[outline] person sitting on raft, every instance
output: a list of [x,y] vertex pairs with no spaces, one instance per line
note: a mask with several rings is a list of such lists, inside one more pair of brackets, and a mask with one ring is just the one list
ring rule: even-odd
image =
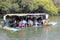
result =
[[34,20],[34,25],[37,26],[39,24],[37,20]]
[[14,28],[18,27],[17,21],[15,19],[13,25]]
[[27,23],[27,21],[25,20],[21,20],[19,23],[19,27],[25,27]]
[[13,20],[11,18],[8,23],[9,27],[13,27]]
[[33,26],[33,21],[30,19],[28,19],[28,26]]

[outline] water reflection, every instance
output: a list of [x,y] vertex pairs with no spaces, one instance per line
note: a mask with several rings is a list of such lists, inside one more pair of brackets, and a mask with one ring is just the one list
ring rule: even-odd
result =
[[22,38],[24,35],[25,31],[23,30],[22,30],[18,32],[19,37]]
[[47,27],[43,28],[44,37],[43,35],[44,39],[42,40],[46,39],[44,40],[48,40],[49,33],[48,35],[50,28],[51,27]]
[[59,23],[55,26],[42,26],[33,28],[29,27],[31,28],[25,28],[27,29],[16,32],[5,31],[1,29],[0,30],[0,40],[60,40],[60,23],[59,18],[55,18],[56,20],[53,19],[53,16],[52,19],[51,17],[52,21],[57,21]]

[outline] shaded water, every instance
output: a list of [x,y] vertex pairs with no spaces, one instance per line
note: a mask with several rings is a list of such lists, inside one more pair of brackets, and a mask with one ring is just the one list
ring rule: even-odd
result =
[[18,32],[5,31],[5,30],[0,29],[0,40],[60,40],[60,18],[58,17],[52,17],[51,16],[50,21],[58,22],[59,23],[55,26],[43,26],[35,28],[30,28],[32,27],[29,28],[24,29],[26,30],[22,30]]

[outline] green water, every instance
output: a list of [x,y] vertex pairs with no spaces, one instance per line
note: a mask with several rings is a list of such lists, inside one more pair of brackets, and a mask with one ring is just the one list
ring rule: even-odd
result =
[[32,27],[27,28],[24,30],[23,30],[16,32],[7,31],[0,29],[0,40],[60,40],[60,17],[54,16],[55,17],[50,17],[50,21],[57,22],[58,22],[58,24],[54,26],[43,26],[35,28],[30,28]]

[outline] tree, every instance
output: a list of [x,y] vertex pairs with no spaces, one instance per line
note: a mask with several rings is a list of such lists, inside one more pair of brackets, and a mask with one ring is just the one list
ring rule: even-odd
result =
[[58,13],[58,9],[54,4],[52,1],[53,0],[1,0],[0,4],[0,8],[3,8],[1,9],[0,10],[2,10],[1,13],[3,10],[7,12],[5,13],[17,13],[15,12],[19,13],[17,12],[22,13],[20,12],[24,13],[22,12],[28,13],[26,12],[30,13],[28,12],[35,12],[33,13],[39,12],[37,13],[44,12],[51,14],[57,14]]
[[0,2],[0,7],[2,11],[0,12],[5,13],[3,12],[4,10],[6,14],[7,13],[15,12],[19,11],[19,7],[18,3],[6,2],[8,1],[4,1]]
[[[22,7],[22,10],[28,10],[31,12],[35,10],[37,10],[35,12],[39,10],[39,9],[42,9],[39,7],[43,6],[43,10],[44,10],[51,14],[57,14],[58,13],[58,9],[54,4],[52,1],[53,0],[20,0],[20,2],[18,3],[21,9]],[[42,10],[40,10],[40,11],[41,11]],[[25,12],[26,12],[27,11],[25,11]]]

